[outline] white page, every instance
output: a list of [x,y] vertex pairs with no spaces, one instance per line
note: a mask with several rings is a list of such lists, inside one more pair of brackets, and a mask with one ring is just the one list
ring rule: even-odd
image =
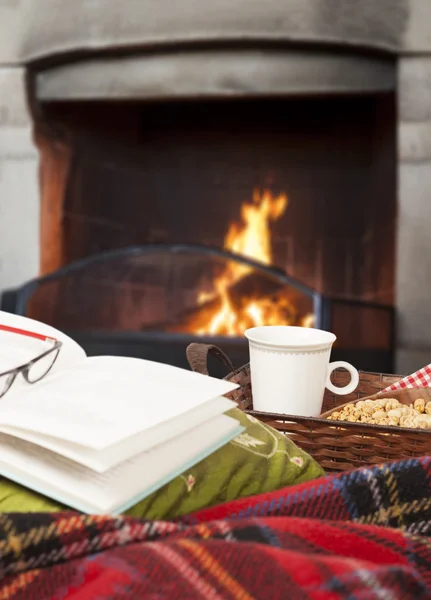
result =
[[97,475],[91,470],[49,451],[21,440],[0,434],[0,474],[58,501],[84,512],[107,513],[116,513],[121,512],[162,486],[216,450],[245,429],[234,419],[221,415],[186,434],[152,450],[141,454],[102,475]]
[[48,449],[77,462],[97,472],[102,473],[116,466],[120,463],[175,437],[179,436],[213,418],[235,407],[235,403],[223,397],[219,397],[204,404],[175,419],[164,422],[153,428],[136,434],[130,438],[128,438],[101,451],[64,441],[54,437],[42,435],[12,427],[0,427],[0,433],[11,435]]
[[[52,337],[61,341],[63,344],[57,359],[47,378],[50,378],[57,373],[63,371],[83,362],[86,358],[85,352],[74,340],[52,327],[29,318],[0,311],[0,324]],[[12,333],[0,331],[0,373],[18,367],[39,355],[51,346],[47,343],[30,337]],[[8,399],[33,387],[24,381],[23,376],[19,375],[7,395]]]
[[27,388],[25,393],[10,398],[8,393],[0,403],[0,426],[10,426],[47,435],[100,450],[142,431],[174,418],[212,399],[225,394],[238,387],[233,383],[212,378],[167,365],[139,359],[116,357],[92,357],[70,369],[61,372]]

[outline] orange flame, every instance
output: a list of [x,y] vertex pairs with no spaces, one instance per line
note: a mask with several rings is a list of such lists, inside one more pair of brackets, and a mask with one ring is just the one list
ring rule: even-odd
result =
[[[219,300],[218,307],[206,322],[195,329],[195,333],[203,335],[241,335],[249,327],[261,325],[269,325],[292,324],[292,315],[296,314],[295,309],[286,297],[281,297],[275,302],[270,298],[257,298],[244,299],[240,308],[234,306],[229,289],[253,270],[251,266],[230,261],[226,269],[214,282],[214,290],[211,294],[201,293],[198,300],[201,305],[209,300],[216,298]],[[262,193],[254,189],[252,202],[244,203],[241,208],[241,223],[231,223],[224,242],[225,249],[267,265],[272,264],[271,232],[270,225],[282,216],[288,205],[288,199],[284,193],[274,197],[268,189]],[[312,315],[306,315],[303,325],[312,326]]]
[[270,191],[264,191],[261,196],[258,190],[254,190],[252,203],[243,203],[241,211],[242,224],[232,223],[229,229],[224,242],[224,248],[232,252],[260,262],[264,264],[271,264],[272,260],[271,240],[270,223],[279,219],[282,215],[287,207],[288,203],[287,197],[284,193],[274,198]]

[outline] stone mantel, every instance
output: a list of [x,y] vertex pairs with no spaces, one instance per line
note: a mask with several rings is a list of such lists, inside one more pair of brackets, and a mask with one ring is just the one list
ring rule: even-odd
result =
[[102,53],[114,50],[130,52],[195,45],[245,44],[258,45],[263,43],[280,44],[321,44],[392,53],[425,52],[431,51],[431,35],[428,24],[431,20],[431,3],[426,0],[320,0],[211,0],[205,3],[200,0],[158,0],[156,8],[154,0],[93,0],[85,2],[69,2],[65,0],[27,0],[23,5],[23,21],[18,59],[26,63],[39,60],[66,57],[76,54]]
[[232,98],[285,97],[299,95],[387,92],[396,89],[396,63],[392,58],[344,54],[326,51],[284,50],[280,49],[246,50],[236,48],[232,50],[210,50],[206,49],[121,57],[90,58],[41,70],[35,77],[35,96],[40,102],[63,100],[153,100],[199,98]]
[[203,6],[202,0],[158,0],[156,9],[153,0],[93,0],[85,2],[68,2],[64,0],[22,0],[16,59],[19,64],[31,66],[36,75],[35,97],[43,101],[67,99],[134,99],[209,96],[286,95],[301,93],[330,93],[384,91],[395,89],[397,56],[412,53],[431,52],[431,28],[423,24],[431,22],[431,2],[427,0],[268,0],[212,0]]

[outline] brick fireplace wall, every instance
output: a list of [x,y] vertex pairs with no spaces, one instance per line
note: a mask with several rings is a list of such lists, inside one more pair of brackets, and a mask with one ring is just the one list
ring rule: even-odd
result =
[[[375,41],[379,24],[379,7],[381,11],[381,24],[394,19],[394,27],[388,27],[381,45],[393,56],[397,56],[398,142],[398,253],[396,297],[398,320],[398,371],[406,372],[431,361],[431,294],[428,283],[431,278],[431,0],[392,0],[388,3],[365,0],[311,0],[306,4],[301,0],[290,0],[281,4],[286,15],[286,38],[314,42],[320,38],[338,42],[346,31],[355,37],[357,45],[367,45],[366,32],[371,31]],[[0,290],[17,284],[37,274],[39,258],[39,191],[37,179],[37,155],[31,139],[29,118],[25,102],[24,64],[31,45],[22,42],[22,32],[32,22],[30,5],[39,10],[41,4],[48,8],[44,18],[51,19],[61,0],[42,0],[37,3],[24,0],[0,0]],[[103,28],[99,27],[98,7],[105,7],[109,3],[95,0],[90,13],[82,13],[79,21],[80,43],[84,48],[91,35],[103,36]],[[123,16],[128,14],[128,9],[144,10],[147,5],[144,1],[127,0],[122,4]],[[373,27],[361,27],[360,18],[365,20],[371,16]],[[64,10],[79,11],[79,2],[69,3]],[[335,23],[335,38],[322,26]],[[223,4],[222,0],[213,0],[214,16]],[[314,10],[318,16],[326,16],[326,21],[307,17]],[[259,14],[258,5],[264,6],[264,17],[269,12],[266,3],[256,2],[256,9]],[[189,10],[193,3],[189,0],[182,0],[174,6],[187,5]],[[64,39],[64,32],[59,31],[53,47]],[[74,21],[66,15],[62,20],[62,28]],[[243,0],[236,0],[228,7],[244,5]],[[178,21],[172,16],[169,26],[178,26]],[[316,28],[309,36],[308,25]],[[303,19],[299,25],[295,21],[298,15]],[[327,17],[332,9],[335,18]],[[278,19],[277,28],[285,23]],[[131,43],[136,44],[136,37],[132,36]],[[159,19],[158,26],[163,26],[163,19]],[[169,4],[168,14],[174,8]],[[73,39],[67,41],[73,48]],[[99,48],[104,44],[98,39]]]

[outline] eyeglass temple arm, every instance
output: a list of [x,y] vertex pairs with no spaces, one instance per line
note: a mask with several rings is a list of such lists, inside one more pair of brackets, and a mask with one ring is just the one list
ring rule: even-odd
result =
[[57,339],[49,336],[47,336],[33,332],[28,331],[21,329],[12,327],[5,325],[0,325],[0,331],[3,331],[17,334],[37,339],[44,341],[57,342]]

